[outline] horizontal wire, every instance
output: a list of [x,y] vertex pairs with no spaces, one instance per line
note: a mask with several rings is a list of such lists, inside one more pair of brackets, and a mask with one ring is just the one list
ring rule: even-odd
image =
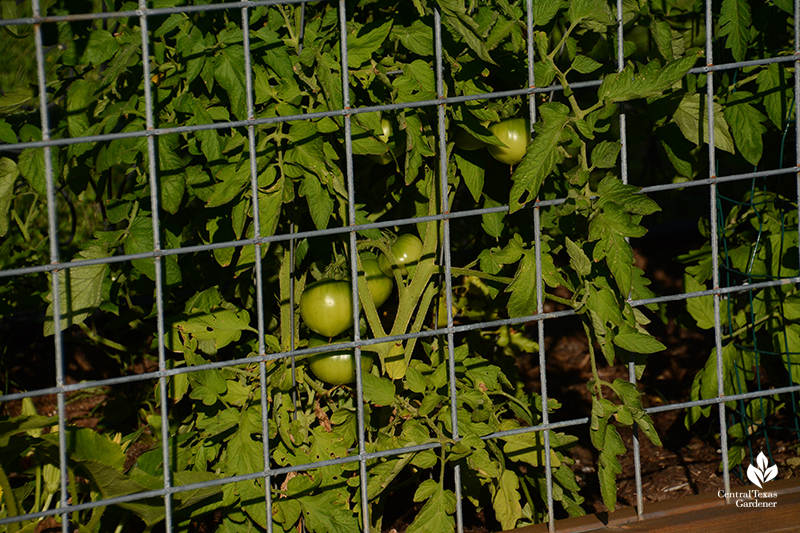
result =
[[[68,512],[73,512],[145,499],[217,486],[297,472],[307,471],[323,467],[372,460],[390,456],[441,448],[442,442],[432,442],[387,450],[366,453],[362,455],[357,454],[339,458],[283,467],[257,472],[184,485],[174,486],[169,488],[143,492],[76,505],[69,506],[11,518],[0,519],[0,526],[21,521],[42,518]],[[698,406],[709,406],[742,399],[750,399],[792,392],[800,392],[800,385],[730,395],[724,395],[711,399],[699,400],[646,408],[644,410],[649,414],[683,409]],[[479,437],[483,440],[500,439],[511,436],[584,425],[589,422],[588,416],[498,432]],[[457,439],[445,444],[451,444],[461,440]]]
[[[201,252],[233,247],[241,247],[256,244],[262,244],[323,236],[349,233],[354,230],[361,231],[409,225],[425,222],[465,218],[509,211],[509,206],[504,206],[451,212],[442,214],[408,218],[323,229],[217,243],[165,249],[93,259],[64,262],[13,269],[0,270],[0,278],[105,264],[112,264],[134,260]],[[643,194],[695,187],[717,183],[734,182],[759,177],[768,177],[798,173],[800,167],[789,167],[781,169],[754,172],[683,182],[643,187],[638,192]],[[560,199],[540,200],[525,205],[524,209],[561,205],[567,198]]]
[[[114,378],[90,381],[58,387],[46,388],[0,396],[0,403],[27,398],[38,397],[61,392],[70,392],[138,381],[143,381],[182,374],[279,360],[295,356],[305,356],[329,351],[359,346],[360,347],[399,341],[432,337],[450,332],[461,333],[475,330],[522,324],[543,320],[574,316],[576,311],[570,309],[521,317],[469,324],[405,334],[333,344],[320,347],[300,349],[265,355],[170,369]],[[628,300],[631,306],[636,307],[708,296],[730,294],[784,285],[800,283],[800,277],[781,279],[737,286],[711,289],[689,293],[684,293],[637,300]]]

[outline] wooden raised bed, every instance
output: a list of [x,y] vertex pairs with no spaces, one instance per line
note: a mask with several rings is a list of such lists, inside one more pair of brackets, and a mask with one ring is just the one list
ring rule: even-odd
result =
[[[724,498],[720,498],[717,493],[708,493],[645,505],[644,520],[638,520],[635,508],[625,508],[611,514],[601,513],[556,521],[555,531],[559,533],[599,532],[608,531],[675,533],[759,533],[800,532],[800,478],[791,478],[767,483],[761,492],[777,493],[776,498],[764,500],[776,502],[774,508],[736,507],[736,498],[726,505]],[[546,524],[515,529],[507,533],[548,533],[548,528]],[[731,488],[731,492],[740,493],[759,489],[752,485]]]

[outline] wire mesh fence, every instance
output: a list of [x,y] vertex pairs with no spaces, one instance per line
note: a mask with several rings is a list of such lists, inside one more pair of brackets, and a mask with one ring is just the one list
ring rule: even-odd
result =
[[[463,490],[470,485],[462,476],[468,454],[485,453],[485,445],[537,456],[526,461],[542,475],[536,486],[545,509],[537,516],[530,495],[526,519],[548,521],[551,531],[556,529],[555,501],[567,508],[563,476],[564,457],[555,453],[568,439],[555,431],[596,425],[595,415],[551,421],[552,404],[548,394],[546,329],[551,322],[577,315],[575,309],[545,310],[545,300],[552,297],[548,268],[555,268],[549,250],[548,224],[554,211],[573,200],[566,194],[534,195],[523,203],[524,194],[505,204],[484,201],[482,207],[459,202],[451,188],[456,173],[470,167],[469,156],[462,152],[458,164],[454,160],[450,123],[457,109],[478,109],[487,102],[515,101],[527,113],[530,125],[542,122],[540,109],[547,113],[553,100],[600,90],[604,80],[584,77],[565,85],[543,70],[539,73],[547,82],[537,82],[537,55],[543,52],[533,37],[545,16],[538,2],[502,4],[506,12],[518,11],[518,23],[499,38],[523,38],[527,57],[524,73],[527,83],[517,88],[485,92],[477,82],[469,89],[453,96],[450,71],[457,61],[447,54],[443,40],[453,39],[454,32],[469,36],[469,8],[449,2],[415,2],[408,10],[432,11],[432,36],[411,25],[398,31],[408,31],[404,41],[411,52],[430,49],[431,60],[408,62],[404,71],[389,71],[371,57],[390,33],[380,20],[370,20],[367,31],[357,32],[348,28],[362,6],[346,2],[250,1],[189,5],[141,0],[136,3],[94,2],[84,13],[70,9],[61,14],[50,14],[54,3],[31,2],[31,17],[3,19],[0,23],[7,30],[31,31],[35,42],[37,89],[19,97],[27,106],[33,99],[40,110],[40,135],[29,131],[0,130],[6,143],[0,147],[3,153],[17,155],[19,168],[36,192],[45,200],[47,261],[32,256],[11,258],[0,273],[5,283],[48,277],[45,333],[53,336],[55,359],[55,382],[32,390],[4,394],[0,399],[4,403],[55,394],[57,399],[57,431],[51,432],[50,447],[40,453],[55,454],[58,471],[45,480],[55,488],[57,502],[50,506],[37,502],[32,511],[11,508],[8,504],[0,525],[12,532],[21,522],[53,516],[60,517],[62,531],[69,531],[71,519],[88,510],[90,528],[99,525],[104,507],[119,506],[141,518],[149,527],[162,522],[166,532],[188,528],[187,516],[239,502],[244,510],[224,526],[234,532],[246,515],[268,531],[294,526],[299,515],[310,530],[347,530],[355,524],[365,532],[374,527],[371,499],[388,485],[404,482],[395,477],[405,467],[421,469],[442,460],[441,474],[435,480],[442,489],[423,496],[440,508],[435,518],[447,527],[464,531],[465,509],[476,496]],[[783,290],[800,282],[797,266],[782,260],[797,244],[798,206],[797,158],[787,165],[782,151],[778,167],[764,170],[719,172],[717,149],[725,144],[714,136],[731,135],[718,124],[723,120],[714,89],[718,79],[756,67],[792,69],[800,54],[800,31],[797,24],[799,4],[794,2],[794,49],[772,57],[715,63],[715,21],[711,2],[705,6],[705,49],[697,67],[692,63],[659,93],[690,75],[697,76],[695,139],[700,148],[706,138],[708,167],[705,174],[665,183],[639,183],[629,169],[629,124],[639,118],[629,115],[626,102],[651,96],[630,87],[626,97],[612,102],[619,143],[612,162],[621,183],[641,187],[636,194],[655,196],[676,191],[698,197],[707,193],[707,251],[703,270],[685,290],[674,294],[644,296],[628,283],[630,294],[622,295],[631,310],[678,301],[695,302],[694,314],[707,313],[704,327],[713,331],[715,351],[694,397],[689,401],[642,409],[647,415],[672,410],[687,410],[696,419],[717,409],[724,491],[730,493],[730,469],[743,462],[753,427],[763,424],[783,403],[797,435],[797,395],[800,390],[797,367],[798,337],[794,331],[794,293]],[[521,423],[510,423],[470,434],[482,420],[473,415],[469,425],[459,417],[465,410],[465,391],[457,387],[459,367],[465,359],[458,342],[469,334],[535,323],[533,350],[540,370],[540,389],[524,409],[511,412]],[[478,252],[453,260],[454,241],[461,243],[459,222],[479,220],[488,227],[495,216],[511,216],[516,210],[525,214],[532,243],[526,265],[517,275],[532,278],[523,312],[513,316],[481,316],[479,320],[457,320],[454,281],[474,271],[457,265],[477,263],[480,259]],[[69,430],[66,416],[68,395],[101,387],[120,387],[141,382],[157,382],[155,400],[146,422],[158,446],[157,453],[142,457],[139,478],[90,464],[91,458],[76,452],[81,446],[102,446],[87,436]],[[433,326],[424,330],[421,326],[376,331],[378,303],[358,305],[372,289],[362,273],[366,268],[357,250],[364,239],[378,241],[382,231],[399,228],[400,233],[417,229],[423,242],[416,275],[425,268],[429,269],[425,284],[433,288],[418,293],[428,306],[441,292],[443,304],[435,309]],[[79,326],[90,339],[92,332],[83,326],[84,319],[99,309],[114,316],[113,304],[102,303],[127,298],[129,308],[143,309],[136,320],[126,325],[136,337],[134,322],[150,320],[156,325],[147,347],[157,353],[157,367],[142,372],[67,384],[65,372],[66,327]],[[340,266],[348,282],[350,305],[336,309],[351,337],[337,341],[334,349],[327,341],[314,347],[299,340],[298,309],[303,288],[311,287],[295,268],[325,238],[337,238],[348,245]],[[379,125],[378,113],[404,113],[407,157],[401,175],[421,173],[418,152],[436,161],[435,177],[417,191],[413,176],[401,186],[419,194],[424,200],[401,203],[415,207],[380,220],[365,215],[362,187],[370,186],[364,179],[364,156],[388,156],[387,164],[398,166],[404,150],[393,153],[396,146],[389,132],[377,148],[370,144]],[[138,195],[136,202],[122,203],[121,196],[105,203],[103,215],[108,231],[122,226],[114,225],[127,220],[128,225],[99,246],[90,245],[90,235],[79,235],[64,222],[79,215],[59,198],[83,193],[65,187],[67,172],[79,173],[81,157],[88,150],[96,151],[98,174],[108,173]],[[354,378],[351,396],[338,398],[349,410],[330,421],[318,402],[311,410],[318,419],[319,428],[306,430],[298,417],[307,416],[297,405],[302,402],[307,370],[295,360],[332,352],[353,351]],[[366,371],[374,352],[384,373],[407,384],[396,386],[422,395],[422,406],[429,397],[441,402],[436,415],[448,433],[416,439],[410,425],[391,442],[375,442],[368,428],[381,413],[375,406],[392,405],[395,389]],[[196,423],[200,435],[225,434],[227,460],[237,464],[220,475],[199,466],[211,463],[220,451],[218,442],[205,447],[201,442],[193,448],[191,460],[179,443],[187,431],[174,421],[181,400],[190,392],[200,411],[218,402],[242,408],[215,412],[209,409]],[[230,279],[216,280],[242,299],[248,312],[224,303],[218,292],[206,290],[192,296],[179,294],[182,278],[220,274],[213,264],[236,267],[223,273]],[[393,357],[406,360],[416,342],[436,343],[441,371],[424,374],[406,362],[401,370],[393,370],[390,352],[375,351],[392,344],[402,347]],[[720,193],[722,186],[767,182],[792,174],[792,199],[768,192],[783,188],[755,188],[746,203],[730,209],[725,202],[733,202]],[[614,69],[619,77],[632,76],[626,66],[625,12],[629,11],[621,0],[614,6],[603,4],[602,13],[612,17],[607,27],[616,30]],[[190,214],[209,237],[183,239],[182,228],[170,225],[190,187],[210,210]],[[325,443],[321,432],[332,425],[353,425],[349,443],[330,443],[307,449],[309,457],[300,459],[283,442],[304,441],[313,430],[315,439]],[[109,277],[110,266],[119,264],[139,271],[140,294],[152,293],[152,302],[132,301]],[[343,518],[330,511],[331,524],[307,510],[302,501],[303,495],[323,493],[329,500],[315,500],[314,505],[334,505],[353,496],[351,515]],[[73,53],[77,56],[67,62],[78,81],[52,90],[48,58],[54,51],[64,54]],[[214,82],[231,97],[227,108],[211,98],[197,105],[204,111],[183,112],[194,103],[191,89],[175,79],[202,82],[212,96]],[[764,366],[759,358],[772,355],[784,359],[776,367],[785,367],[788,380],[771,388],[761,388],[758,370]],[[792,105],[783,104],[784,140],[794,134],[796,154],[800,154],[800,140],[792,117],[796,115],[800,81],[794,68]],[[85,24],[94,29],[83,51],[62,50],[72,36],[63,34],[72,24]],[[304,195],[310,210],[286,231],[276,232],[278,218]],[[3,436],[9,455],[24,445],[5,436],[27,431],[41,431],[36,418],[7,427]],[[211,12],[224,12],[224,28],[209,41],[191,27],[211,23],[202,17]],[[80,465],[101,494],[82,499],[69,464]],[[273,17],[288,29],[297,52],[296,63],[281,54]],[[82,110],[91,106],[106,78],[116,82],[113,99],[89,116]],[[287,203],[285,190],[275,187],[277,171],[303,183],[298,196]],[[644,516],[638,432],[634,431],[633,446],[639,516]],[[326,27],[338,29],[338,47],[311,50],[303,43],[315,43]],[[760,306],[783,306],[773,319],[786,319],[776,326],[760,319]],[[315,139],[323,134],[339,136],[341,154],[324,152],[328,147]],[[629,356],[629,382],[635,386],[641,377],[641,360]],[[749,212],[762,222],[754,235],[733,231],[738,224],[750,224]],[[174,46],[190,51],[179,57],[164,37],[180,27],[182,34]],[[127,334],[113,334],[103,342],[123,347],[132,338]],[[304,94],[290,83],[279,83],[296,75],[312,88]],[[81,70],[79,53],[99,71],[94,79]],[[246,333],[255,333],[255,340],[250,347],[233,348]],[[304,66],[321,70],[318,79],[302,79]],[[65,116],[54,117],[56,100],[66,98]],[[275,284],[280,285],[277,304],[264,301]],[[186,154],[206,157],[207,165],[199,170]],[[182,312],[166,309],[172,297],[186,304]],[[394,404],[399,420],[413,418],[401,404]],[[344,481],[324,468],[340,465],[338,472],[353,474]],[[138,181],[125,174],[138,165],[145,171]],[[581,15],[568,8],[573,23],[600,15]],[[207,47],[215,49],[214,61],[198,59]],[[435,128],[419,110],[435,109]],[[383,243],[373,246],[396,257],[401,253]],[[479,57],[485,50],[465,37],[473,53]],[[233,211],[212,211],[237,198]],[[568,262],[575,267],[583,254],[569,252]],[[480,78],[485,72],[464,70],[459,76]],[[343,225],[328,228],[328,217],[338,216]],[[57,45],[47,44],[55,27],[60,34]],[[179,137],[186,140],[185,154],[174,148]],[[500,176],[481,175],[481,186],[491,183]],[[281,258],[266,253],[277,245],[285,252]],[[400,286],[404,278],[396,267],[391,277]],[[453,454],[452,468],[444,470],[445,454]],[[54,136],[56,121],[66,121],[67,127]],[[214,360],[217,351],[231,346],[224,359]],[[83,248],[67,261],[64,249]],[[730,374],[741,384],[736,390],[728,386]],[[283,500],[290,492],[297,503],[296,509]],[[596,11],[598,2],[574,3]],[[759,329],[761,323],[769,324],[769,339]],[[277,375],[276,367],[286,361],[287,372]],[[254,462],[249,452],[257,446],[259,461]],[[108,178],[100,186],[114,188],[114,179]],[[393,99],[386,95],[391,89],[404,95]],[[224,167],[218,161],[235,159],[235,165]],[[497,297],[497,289],[488,288],[486,298]],[[373,334],[359,327],[365,318]],[[574,44],[564,35],[562,49]],[[335,161],[338,168],[324,167],[325,161]],[[545,135],[532,127],[534,140]],[[206,68],[215,70],[209,79],[203,76]],[[287,152],[273,147],[286,141]],[[314,389],[318,399],[332,397]],[[194,267],[178,264],[184,256]],[[645,78],[654,71],[642,71],[635,75]],[[198,467],[190,473],[184,468],[189,463]],[[8,290],[9,303],[19,295]],[[317,10],[306,21],[306,9]],[[370,185],[391,191],[392,185]],[[246,439],[235,428],[247,428]],[[103,117],[114,115],[115,120],[103,123]],[[505,479],[504,471],[495,472],[497,479]],[[177,118],[182,113],[193,118],[182,121]],[[433,393],[425,382],[438,384]],[[551,19],[562,6],[556,2]],[[497,486],[495,496],[509,487]],[[470,248],[459,243],[459,254]],[[520,520],[525,511],[518,501]],[[478,137],[485,129],[473,127]],[[613,279],[621,275],[611,267]],[[171,354],[183,354],[182,362]],[[475,439],[494,444],[475,444]],[[74,168],[64,170],[68,160]],[[382,14],[391,20],[391,10]],[[529,148],[527,158],[536,157]],[[444,519],[452,515],[452,526]],[[475,14],[476,21],[487,12]],[[767,213],[772,207],[780,214]]]

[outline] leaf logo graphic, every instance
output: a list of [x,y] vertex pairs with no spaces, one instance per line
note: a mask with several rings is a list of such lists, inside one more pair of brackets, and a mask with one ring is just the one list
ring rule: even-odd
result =
[[760,488],[763,488],[761,483],[765,483],[777,477],[778,472],[776,464],[768,468],[768,459],[761,451],[756,460],[758,466],[757,468],[752,464],[748,467],[747,476],[750,481]]

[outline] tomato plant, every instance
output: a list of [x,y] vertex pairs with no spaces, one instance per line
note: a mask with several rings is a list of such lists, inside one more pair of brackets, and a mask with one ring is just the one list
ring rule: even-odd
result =
[[416,236],[412,234],[401,234],[390,248],[395,261],[394,266],[390,263],[390,259],[383,255],[379,259],[380,268],[385,275],[392,277],[394,276],[393,270],[397,269],[401,276],[407,276],[409,273],[409,268],[413,268],[421,258],[423,246],[422,241]]
[[[356,369],[354,349],[344,349],[310,355],[308,362],[309,368],[318,379],[332,385],[341,385],[353,383],[356,378]],[[361,351],[361,366],[362,372],[369,372],[373,365],[373,359],[371,355]],[[309,348],[322,346],[327,344],[327,340],[314,335],[309,341]]]
[[529,123],[526,119],[518,118],[511,118],[489,125],[489,130],[506,146],[492,145],[487,145],[488,152],[497,160],[508,165],[515,165],[521,162],[526,153],[527,148],[531,141],[530,127]]
[[[621,181],[620,108],[638,116],[628,155],[631,175],[662,185],[693,180],[703,173],[707,98],[713,98],[715,155],[724,171],[756,166],[790,118],[792,64],[751,64],[733,73],[714,70],[714,85],[692,72],[703,52],[691,48],[707,30],[694,2],[626,2],[620,15],[626,26],[648,28],[648,47],[617,42],[617,17],[607,1],[536,2],[529,18],[523,2],[355,0],[351,2],[289,2],[202,11],[207,0],[163,0],[148,13],[150,56],[144,56],[139,18],[125,16],[75,23],[72,16],[91,4],[110,9],[130,2],[42,2],[42,16],[55,16],[45,37],[47,106],[38,108],[36,70],[9,82],[0,111],[0,259],[3,269],[20,269],[0,286],[0,315],[44,314],[43,338],[71,328],[70,342],[86,339],[118,361],[142,351],[151,362],[159,359],[154,338],[172,352],[168,382],[169,402],[183,402],[162,421],[182,433],[161,444],[160,415],[149,415],[150,432],[129,431],[155,449],[170,449],[180,485],[234,476],[248,479],[209,503],[193,492],[172,494],[182,529],[200,514],[218,509],[223,531],[255,530],[308,531],[382,530],[384,511],[407,483],[418,486],[412,500],[422,505],[408,531],[451,532],[455,521],[454,466],[460,466],[463,494],[479,512],[508,529],[584,512],[568,451],[578,437],[549,431],[554,507],[547,500],[542,432],[510,435],[509,430],[535,427],[560,406],[555,398],[545,402],[516,369],[517,355],[538,349],[531,327],[543,304],[560,306],[582,323],[590,365],[591,424],[569,429],[588,433],[599,454],[597,470],[604,503],[613,510],[623,445],[617,427],[634,425],[654,443],[660,442],[634,383],[603,380],[605,366],[632,364],[641,378],[647,356],[664,348],[648,331],[650,307],[634,303],[654,296],[630,244],[643,236],[661,207],[640,189]],[[301,379],[310,365],[292,366],[307,329],[329,339],[353,328],[352,281],[325,279],[353,254],[378,249],[379,258],[361,256],[359,341],[374,354],[361,399],[348,389],[322,390],[316,380]],[[769,2],[753,22],[743,0],[725,0],[714,46],[739,62],[792,51],[793,30],[781,16],[788,2]],[[148,491],[167,464],[150,456],[111,477],[132,493]],[[441,257],[445,241],[452,261],[452,312],[472,329],[451,336],[432,333],[446,318]],[[370,482],[357,488],[356,463],[329,465],[306,474],[310,457],[350,457],[363,428]],[[143,350],[126,348],[114,324],[136,324],[136,335],[147,340]],[[128,507],[151,528],[164,517],[148,500]],[[57,215],[59,267],[50,266],[48,212]],[[293,476],[251,479],[263,471],[268,443],[270,466],[294,467]],[[4,17],[32,17],[30,2],[3,2]],[[716,396],[711,365],[698,383],[701,397]],[[434,36],[440,28],[445,65],[434,71]],[[695,285],[712,282],[706,259],[695,268]],[[32,481],[19,494],[32,494],[21,508],[39,510]],[[347,64],[342,63],[340,14],[346,16]],[[48,205],[48,178],[58,185],[58,205]],[[377,227],[393,226],[404,232],[392,243]],[[537,94],[519,95],[529,85],[529,65],[536,75]],[[693,316],[707,319],[706,301],[696,297]],[[397,455],[391,450],[416,444],[435,448]],[[142,83],[154,90],[155,109],[147,110]],[[95,497],[88,488],[73,495],[75,505]],[[619,72],[615,45],[622,44],[627,65]],[[98,512],[93,531],[114,530]],[[453,101],[435,106],[440,86]],[[39,126],[41,111],[51,118],[47,132]],[[271,489],[273,509],[263,509],[264,494]],[[147,130],[146,111],[152,111],[156,130]],[[496,161],[474,148],[485,142]],[[763,33],[768,14],[777,22]],[[773,336],[773,322],[759,322]],[[789,342],[800,336],[792,323]],[[391,115],[374,111],[389,104]],[[254,116],[258,126],[241,127]]]
[[332,337],[340,334],[353,326],[353,307],[351,287],[347,281],[337,280],[321,280],[308,285],[303,292],[299,308],[300,315],[305,323],[312,331],[327,337]]

